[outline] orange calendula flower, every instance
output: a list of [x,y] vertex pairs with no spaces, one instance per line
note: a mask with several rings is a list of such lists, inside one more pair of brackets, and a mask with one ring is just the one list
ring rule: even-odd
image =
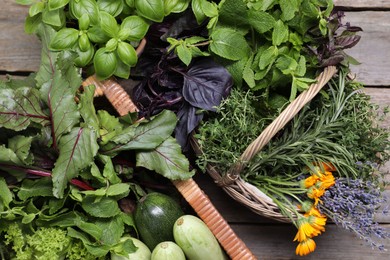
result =
[[305,215],[306,217],[311,216],[313,216],[321,218],[326,218],[326,216],[319,211],[316,207],[312,206],[309,210],[306,211]]
[[302,183],[304,188],[309,188],[315,185],[318,180],[320,179],[319,177],[315,175],[312,175],[302,181],[304,182]]
[[310,216],[308,217],[309,223],[310,225],[320,233],[325,231],[326,219],[327,221],[326,217],[320,217]]
[[316,246],[316,244],[313,239],[309,238],[308,239],[303,241],[299,243],[296,249],[296,254],[300,256],[302,256],[307,255],[315,250]]
[[309,238],[315,237],[321,233],[321,231],[313,227],[309,222],[307,218],[302,218],[302,219],[298,221],[298,231],[293,241],[296,241],[301,242],[306,240]]
[[322,187],[318,188],[314,186],[308,189],[307,196],[315,201],[314,204],[316,206],[320,200],[319,198],[325,193],[325,189],[321,188]]
[[314,165],[318,166],[324,170],[325,171],[333,172],[336,171],[336,168],[332,163],[328,162],[322,162],[320,163],[314,163]]
[[320,187],[324,189],[327,189],[335,184],[335,180],[334,176],[330,173],[330,175],[327,175],[320,177],[319,181],[320,183]]

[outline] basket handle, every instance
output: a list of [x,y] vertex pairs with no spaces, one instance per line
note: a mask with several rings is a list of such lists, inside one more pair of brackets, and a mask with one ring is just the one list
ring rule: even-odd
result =
[[281,130],[309,101],[311,101],[333,76],[337,70],[335,66],[327,66],[324,70],[317,78],[317,81],[311,85],[308,89],[304,91],[282,111],[280,115],[269,125],[264,130],[246,149],[240,157],[239,159],[218,182],[221,185],[229,185],[234,183],[239,177],[246,164],[271,140],[273,136]]

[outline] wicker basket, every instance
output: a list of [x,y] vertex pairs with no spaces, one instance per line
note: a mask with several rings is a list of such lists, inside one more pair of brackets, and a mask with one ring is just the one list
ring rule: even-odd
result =
[[[230,258],[236,260],[248,260],[257,259],[241,239],[236,234],[214,206],[210,200],[193,179],[191,179],[180,181],[173,181],[173,183],[181,194],[198,215],[205,223],[217,239]],[[95,76],[91,76],[82,83],[83,87],[87,87],[94,84],[96,88],[95,95],[96,96],[104,95],[116,110],[121,117],[129,113],[138,111],[137,107],[132,101],[126,91],[113,78],[103,81],[98,81]]]
[[[262,216],[282,222],[291,222],[291,219],[283,215],[280,211],[276,203],[269,197],[260,191],[259,189],[240,178],[240,174],[246,165],[273,137],[310,101],[316,96],[323,86],[325,86],[337,71],[335,66],[330,66],[325,68],[323,72],[317,77],[316,83],[312,84],[307,90],[303,92],[292,102],[286,107],[283,111],[246,149],[240,157],[237,163],[230,168],[227,173],[221,173],[212,165],[207,165],[206,170],[218,185],[230,196],[235,200],[244,205],[257,214]],[[200,149],[195,139],[191,139],[191,144],[197,153],[201,153]],[[293,212],[290,213],[294,216]]]

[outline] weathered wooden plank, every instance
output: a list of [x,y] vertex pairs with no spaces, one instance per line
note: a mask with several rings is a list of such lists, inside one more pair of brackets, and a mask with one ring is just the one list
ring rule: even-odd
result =
[[334,0],[334,4],[337,6],[348,7],[356,8],[379,9],[384,8],[382,9],[389,8],[390,8],[390,1],[388,0]]
[[[302,259],[324,259],[331,260],[335,259],[354,260],[388,260],[390,255],[388,251],[380,251],[367,246],[364,241],[358,238],[353,234],[347,231],[342,230],[334,225],[327,225],[324,233],[314,239],[317,245],[316,250],[307,256],[301,257],[295,255],[295,248],[297,243],[293,242],[296,232],[296,228],[292,226],[286,226],[280,225],[276,226],[268,225],[239,225],[231,224],[232,227],[236,233],[244,242],[248,247],[258,258],[263,260]],[[390,249],[390,240],[386,240],[384,244],[387,249]],[[390,225],[384,227],[390,233]]]
[[2,0],[2,7],[0,11],[0,71],[37,71],[40,60],[40,56],[41,44],[35,35],[27,35],[24,31],[24,21],[29,8],[25,6],[17,5],[14,0]]
[[347,12],[344,21],[349,22],[353,25],[360,26],[364,30],[361,34],[361,41],[354,47],[346,52],[361,62],[361,65],[356,66],[352,66],[352,71],[357,74],[357,79],[368,86],[390,86],[390,73],[387,72],[390,67],[390,12],[376,12],[368,11],[366,12]]

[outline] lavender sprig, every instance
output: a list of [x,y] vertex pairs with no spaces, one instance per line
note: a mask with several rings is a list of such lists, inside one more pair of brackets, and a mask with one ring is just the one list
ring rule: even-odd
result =
[[[334,186],[327,190],[321,199],[323,203],[319,205],[320,210],[327,215],[338,225],[340,225],[344,228],[353,232],[363,239],[374,248],[376,247],[380,250],[384,250],[384,246],[378,243],[373,239],[376,237],[382,239],[390,238],[390,232],[388,232],[374,221],[374,216],[378,211],[382,203],[386,202],[386,198],[382,194],[379,188],[374,183],[358,179],[352,180],[344,178],[338,178]],[[381,212],[384,214],[389,214],[388,210],[386,208]]]

